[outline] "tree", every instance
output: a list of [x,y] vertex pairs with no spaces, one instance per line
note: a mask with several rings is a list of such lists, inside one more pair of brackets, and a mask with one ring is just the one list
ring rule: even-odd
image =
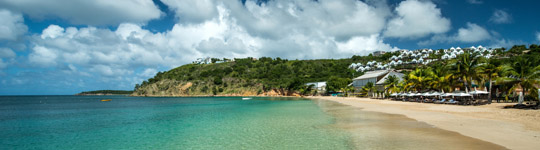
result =
[[498,64],[495,60],[489,60],[488,62],[481,65],[478,70],[479,70],[479,74],[488,78],[489,88],[488,103],[491,104],[492,100],[492,87],[493,81],[505,74],[506,74],[510,71],[511,67],[507,65],[502,65]]
[[384,82],[385,86],[385,91],[392,92],[390,93],[397,92],[398,90],[399,78],[394,75],[389,76]]
[[441,63],[437,63],[432,66],[433,67],[432,72],[433,70],[433,76],[430,85],[432,88],[438,90],[442,92],[442,91],[447,90],[445,91],[450,91],[452,87],[451,85],[455,85],[456,84],[452,82],[455,77],[451,70],[447,65]]
[[459,76],[461,79],[464,85],[465,89],[471,89],[472,85],[472,81],[473,79],[477,79],[479,77],[477,73],[476,74],[476,69],[481,63],[483,57],[479,57],[475,54],[464,53],[464,54],[458,56],[454,61],[452,64],[456,72],[457,76]]
[[327,91],[330,92],[335,92],[339,91],[343,88],[344,88],[353,81],[350,80],[352,79],[346,78],[340,78],[335,76],[331,76],[327,81]]
[[361,90],[362,92],[363,93],[367,96],[369,97],[372,96],[372,93],[375,89],[375,87],[373,83],[372,82],[368,82],[367,84],[363,86]]
[[423,69],[424,68],[419,68],[409,73],[407,78],[407,82],[409,82],[405,85],[408,87],[414,88],[416,91],[420,91],[423,89],[424,89],[428,88],[430,83],[433,79],[434,74],[431,70],[431,68],[427,68]]
[[511,69],[509,69],[508,73],[505,77],[500,80],[501,82],[510,84],[512,86],[508,92],[514,91],[518,88],[522,88],[525,95],[528,92],[536,92],[537,90],[536,85],[540,84],[540,66],[535,64],[538,62],[533,62],[534,59],[532,58],[516,57],[511,65]]
[[214,84],[217,85],[221,85],[223,83],[222,79],[223,78],[219,76],[215,76],[213,80]]
[[345,96],[348,97],[349,96],[349,92],[350,92],[354,91],[354,87],[352,86],[347,86],[343,88],[340,88],[342,89],[340,90],[345,92]]

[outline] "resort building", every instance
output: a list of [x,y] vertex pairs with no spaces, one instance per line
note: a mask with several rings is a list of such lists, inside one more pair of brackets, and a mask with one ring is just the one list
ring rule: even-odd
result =
[[312,82],[304,84],[308,86],[313,85],[313,89],[316,89],[319,93],[321,92],[325,92],[326,90],[326,82]]
[[[396,66],[413,65],[426,65],[433,62],[438,61],[444,61],[450,59],[455,59],[460,55],[465,53],[474,54],[478,57],[490,58],[494,56],[494,51],[490,48],[486,48],[482,46],[477,47],[473,46],[468,48],[452,47],[448,49],[436,50],[429,49],[409,50],[399,50],[399,55],[395,55],[390,57],[388,61],[381,62],[373,61],[366,62],[365,64],[359,63],[352,63],[349,67],[350,69],[354,69],[358,72],[372,71],[377,70],[385,70],[395,68]],[[377,57],[386,53],[385,51],[377,51],[372,54]]]
[[197,64],[210,64],[211,62],[211,58],[209,57],[205,57],[207,58],[199,58],[195,61],[192,63]]
[[[352,86],[356,89],[354,90],[359,90],[364,86],[370,82],[372,83],[376,86],[384,87],[384,81],[390,76],[394,75],[400,79],[400,81],[401,81],[404,75],[404,74],[396,72],[392,70],[378,70],[376,71],[369,71],[364,73],[366,74],[363,75],[353,79]],[[380,87],[376,88],[379,89],[379,88]]]
[[376,89],[380,91],[384,91],[385,81],[389,78],[387,77],[393,76],[397,77],[400,83],[403,79],[404,75],[403,73],[399,73],[394,71],[390,71],[390,72],[386,74],[383,78],[379,80],[375,83]]
[[380,56],[386,53],[385,51],[376,51],[372,53],[374,57],[375,56]]

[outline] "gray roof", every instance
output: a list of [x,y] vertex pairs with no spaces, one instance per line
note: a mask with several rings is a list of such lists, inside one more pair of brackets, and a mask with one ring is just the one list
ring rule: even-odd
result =
[[376,83],[376,85],[384,84],[384,83],[388,77],[393,75],[397,77],[399,80],[399,81],[403,80],[404,73],[403,75],[403,73],[393,72],[393,71],[389,73]]
[[378,70],[376,71],[371,71],[365,72],[365,74],[356,78],[352,79],[354,80],[358,80],[365,79],[374,78],[384,75],[390,71],[391,70]]

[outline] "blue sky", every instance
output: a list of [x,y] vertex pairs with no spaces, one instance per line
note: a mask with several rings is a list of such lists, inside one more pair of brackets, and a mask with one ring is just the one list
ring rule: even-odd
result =
[[0,0],[0,95],[52,95],[73,94],[83,91],[105,89],[132,90],[135,84],[151,77],[159,71],[165,71],[205,56],[223,58],[259,57],[265,56],[293,59],[343,58],[355,55],[366,55],[377,50],[419,49],[424,48],[440,49],[454,46],[467,47],[481,45],[487,47],[509,47],[516,44],[540,44],[540,27],[539,16],[535,11],[540,2],[532,0],[513,1],[499,0],[404,0],[367,0],[363,1],[351,0],[321,0],[315,1],[301,0],[243,1],[199,0],[128,0],[120,1],[98,0],[93,1],[79,0]]

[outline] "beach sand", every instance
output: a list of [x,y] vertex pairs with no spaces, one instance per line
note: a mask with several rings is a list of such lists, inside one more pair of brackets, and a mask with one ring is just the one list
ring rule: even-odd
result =
[[[402,115],[414,120],[425,123],[444,130],[455,132],[465,136],[499,145],[511,149],[535,150],[540,149],[540,110],[532,110],[502,109],[507,105],[514,105],[511,103],[496,103],[488,105],[478,106],[463,106],[425,103],[405,102],[364,98],[319,97],[310,97],[313,99],[334,101],[343,104],[355,107],[359,110],[373,112]],[[450,134],[441,132],[441,134],[450,135]],[[468,148],[477,149],[473,147]]]

